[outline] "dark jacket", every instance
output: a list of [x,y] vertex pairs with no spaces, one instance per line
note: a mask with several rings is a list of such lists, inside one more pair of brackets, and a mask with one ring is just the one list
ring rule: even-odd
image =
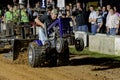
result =
[[78,10],[76,10],[76,25],[79,26],[86,25],[88,21],[87,18],[87,12],[83,9],[82,11]]

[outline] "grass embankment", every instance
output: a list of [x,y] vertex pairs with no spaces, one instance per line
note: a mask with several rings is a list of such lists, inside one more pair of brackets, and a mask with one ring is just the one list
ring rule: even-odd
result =
[[70,53],[73,54],[80,55],[84,55],[89,56],[93,58],[107,58],[120,61],[120,56],[111,55],[98,53],[96,52],[92,52],[88,50],[90,49],[86,48],[82,51],[76,51],[76,49],[74,48],[70,48]]

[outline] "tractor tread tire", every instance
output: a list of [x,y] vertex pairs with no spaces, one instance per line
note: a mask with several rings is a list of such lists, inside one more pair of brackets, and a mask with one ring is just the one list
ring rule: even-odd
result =
[[69,63],[69,49],[67,40],[63,40],[64,47],[64,51],[60,53],[58,53],[57,65],[59,66],[63,65],[62,66],[70,64]]
[[[32,68],[33,67],[43,66],[43,64],[44,60],[43,60],[45,57],[45,52],[44,48],[41,46],[39,46],[33,42],[29,44],[29,46],[28,50],[31,49],[32,49],[32,60],[30,61],[29,62]],[[43,51],[42,49],[43,48]],[[28,56],[29,56],[29,55],[28,54]]]
[[83,38],[76,38],[75,41],[75,49],[78,51],[83,51],[84,47],[84,42]]

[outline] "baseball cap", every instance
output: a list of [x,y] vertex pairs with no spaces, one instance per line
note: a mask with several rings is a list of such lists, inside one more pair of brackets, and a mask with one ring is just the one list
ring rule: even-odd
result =
[[58,10],[57,9],[53,9],[51,12],[51,13],[56,14],[58,14]]

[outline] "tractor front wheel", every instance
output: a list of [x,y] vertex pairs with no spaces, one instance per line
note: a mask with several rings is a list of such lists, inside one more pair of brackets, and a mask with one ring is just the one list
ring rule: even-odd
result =
[[46,54],[45,56],[46,52],[45,50],[42,46],[38,46],[35,42],[33,42],[29,44],[28,51],[28,61],[31,67],[45,66],[44,65],[44,61],[45,63]]
[[69,62],[69,49],[67,40],[63,40],[63,48],[64,50],[60,53],[58,53],[58,57],[57,62],[58,66],[61,65],[67,65]]

